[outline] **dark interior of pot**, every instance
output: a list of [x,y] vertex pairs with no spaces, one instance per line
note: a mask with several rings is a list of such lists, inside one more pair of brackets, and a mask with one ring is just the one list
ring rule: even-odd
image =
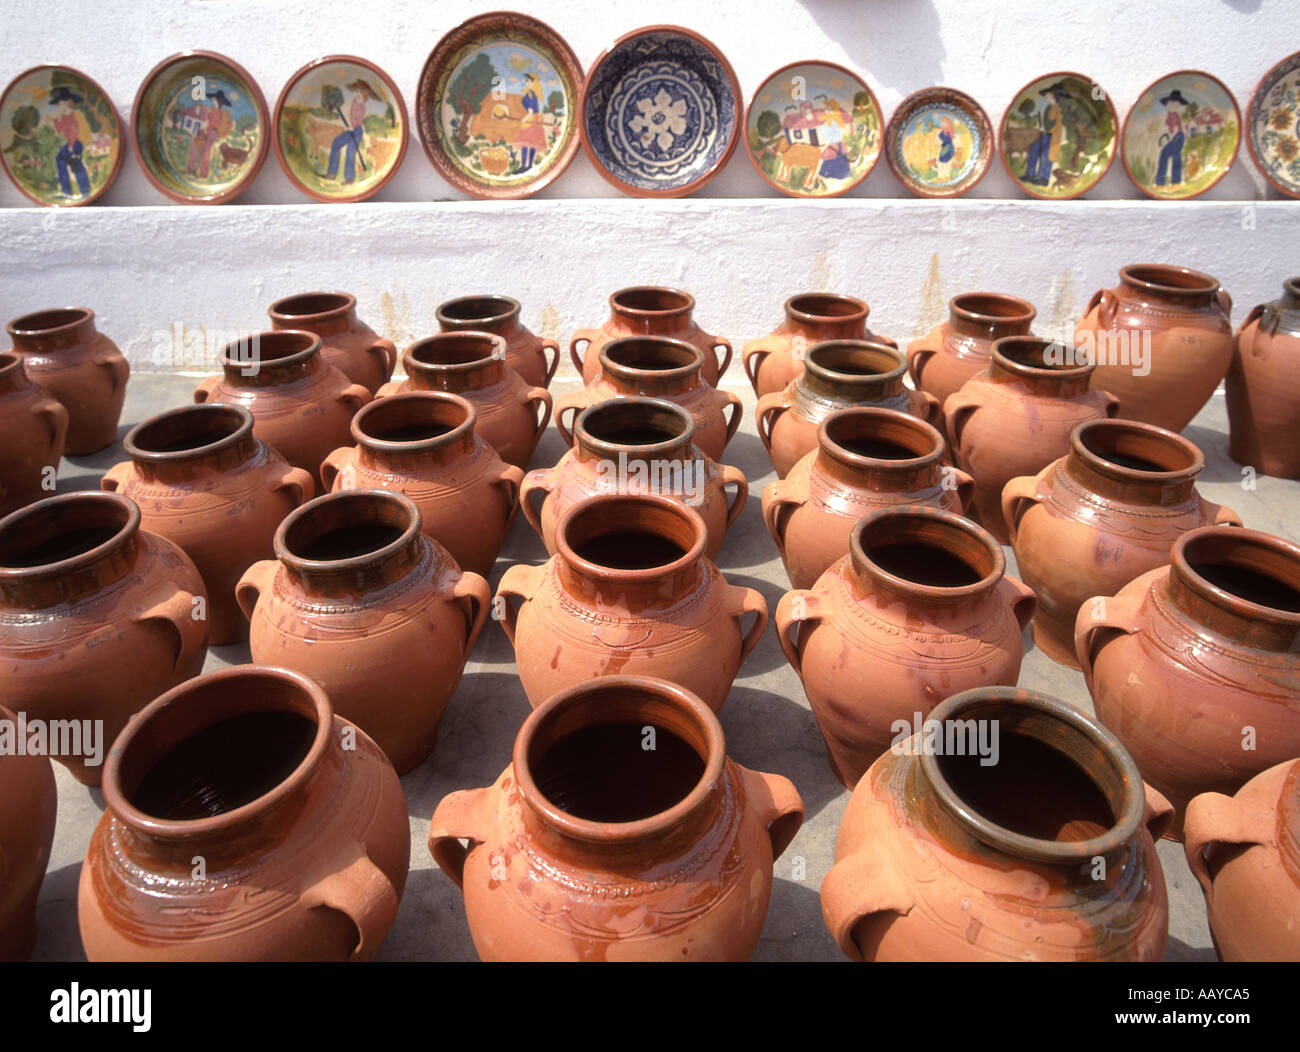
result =
[[581,416],[581,429],[592,439],[612,445],[632,447],[658,445],[680,439],[692,425],[688,416],[667,406],[628,399],[613,399],[587,409]]
[[1208,583],[1237,598],[1272,610],[1290,614],[1300,613],[1300,562],[1289,552],[1249,538],[1234,537],[1226,530],[1189,538],[1183,549],[1183,556],[1192,571]]
[[861,524],[854,531],[852,542],[879,569],[909,583],[934,588],[964,588],[980,583],[997,570],[998,562],[992,539],[985,540],[954,523],[937,518],[903,515],[887,515]]
[[1029,305],[1014,297],[993,293],[966,293],[953,298],[953,307],[977,316],[1001,319],[1025,319],[1032,318],[1033,312]]
[[604,346],[602,352],[608,361],[626,368],[653,371],[670,371],[702,363],[702,353],[688,345],[651,338],[628,337],[612,341]]
[[278,330],[259,333],[227,344],[222,353],[223,358],[235,363],[261,362],[266,363],[283,360],[308,350],[319,343],[319,339],[310,333],[293,330]]
[[408,355],[415,363],[432,366],[449,366],[470,364],[490,359],[499,344],[492,338],[465,333],[447,333],[419,341],[410,348]]
[[413,520],[409,506],[382,493],[359,491],[315,502],[292,516],[284,533],[284,547],[288,554],[297,559],[312,562],[334,562],[368,557],[392,545],[412,528]]
[[1196,467],[1199,459],[1193,447],[1183,439],[1149,430],[1121,421],[1099,421],[1082,427],[1079,432],[1080,442],[1084,448],[1102,460],[1119,467],[1141,472],[1162,473],[1190,471]]
[[614,304],[619,308],[632,311],[647,311],[656,312],[681,311],[692,307],[692,300],[690,296],[680,291],[664,288],[639,287],[621,290],[613,295]]
[[118,502],[89,496],[69,501],[59,501],[45,505],[37,504],[16,515],[0,532],[0,568],[28,568],[50,565],[88,553],[119,536],[127,528],[131,517],[127,507]]
[[794,296],[788,301],[788,309],[794,312],[816,318],[829,318],[836,319],[850,317],[865,313],[866,305],[860,301],[852,298],[825,294],[810,293]]
[[286,316],[311,316],[334,311],[347,307],[351,298],[341,293],[315,292],[290,296],[277,301],[271,307],[271,313]]
[[807,361],[827,371],[848,376],[863,377],[878,377],[900,372],[906,368],[905,358],[901,354],[882,347],[874,347],[848,341],[829,341],[813,345],[807,352]]
[[417,393],[407,393],[376,400],[364,407],[355,418],[356,427],[366,437],[380,441],[412,443],[425,441],[445,435],[464,423],[468,415],[462,406],[450,401]]
[[1069,344],[1033,338],[1007,338],[998,341],[995,349],[997,354],[1015,364],[1029,368],[1042,370],[1073,371],[1083,364],[1076,356],[1074,348]]
[[683,558],[697,544],[698,532],[686,514],[667,505],[630,498],[599,500],[576,510],[562,521],[564,539],[570,549],[582,559],[599,567],[614,570],[646,570],[666,567]]
[[847,409],[831,414],[824,423],[827,438],[834,446],[853,454],[875,460],[900,461],[941,454],[938,436],[927,432],[920,422],[870,410]]
[[129,437],[129,444],[141,453],[154,454],[182,452],[203,448],[237,433],[246,421],[245,415],[232,407],[212,403],[187,407],[161,415],[135,429]]
[[486,323],[498,320],[510,314],[517,305],[514,301],[504,297],[486,296],[469,296],[448,301],[442,304],[439,309],[440,316],[450,321],[461,322],[477,321]]
[[56,308],[29,313],[13,320],[9,325],[10,331],[33,335],[55,330],[85,321],[89,316],[89,311],[83,308]]
[[1193,271],[1185,271],[1175,267],[1156,265],[1134,265],[1123,268],[1122,273],[1125,279],[1153,286],[1161,286],[1172,289],[1199,292],[1215,291],[1218,287],[1218,282],[1208,275]]

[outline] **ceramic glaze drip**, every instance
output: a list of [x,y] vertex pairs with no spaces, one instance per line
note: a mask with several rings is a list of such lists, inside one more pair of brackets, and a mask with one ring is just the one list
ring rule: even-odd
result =
[[884,571],[912,583],[933,587],[963,587],[980,583],[983,577],[957,555],[931,545],[902,543],[871,546],[866,551],[868,558]]

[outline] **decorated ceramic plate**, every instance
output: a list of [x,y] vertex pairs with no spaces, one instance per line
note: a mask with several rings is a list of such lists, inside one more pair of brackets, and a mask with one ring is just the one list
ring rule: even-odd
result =
[[120,170],[125,151],[122,130],[111,100],[95,81],[75,69],[55,64],[33,68],[17,76],[0,96],[0,159],[10,180],[27,197],[38,204],[61,207],[83,205],[95,200],[110,186]]
[[943,87],[933,87],[915,92],[904,99],[890,119],[885,138],[886,159],[896,176],[914,194],[925,197],[954,197],[966,193],[984,176],[991,162],[993,143],[992,127],[986,113],[975,99],[957,90]]
[[879,105],[869,86],[849,70],[829,62],[798,62],[777,70],[762,83],[748,106],[745,144],[754,167],[767,182],[787,195],[799,197],[830,197],[845,193],[866,178],[878,160],[883,138],[883,121]]
[[528,196],[548,185],[568,167],[580,147],[575,113],[583,74],[574,52],[560,35],[540,20],[512,12],[495,12],[472,18],[443,36],[426,61],[419,82],[416,106],[416,121],[422,143],[432,163],[447,181],[470,195],[486,198],[518,198]]
[[267,157],[270,121],[265,100],[251,76],[238,64],[218,54],[202,51],[189,51],[167,58],[151,71],[136,94],[131,121],[136,149],[146,176],[159,191],[180,203],[213,204],[231,200],[248,187]]
[[1185,70],[1166,75],[1147,87],[1125,118],[1121,143],[1122,160],[1132,183],[1152,198],[1182,199],[1199,196],[1221,180],[1235,161],[1241,139],[1240,114],[1234,97],[1222,82],[1203,71]]
[[660,25],[639,29],[620,38],[594,62],[582,89],[580,119],[584,147],[600,175],[619,189],[634,196],[678,197],[695,192],[726,165],[738,143],[743,105],[736,75],[722,53],[704,37],[681,27]]
[[1300,197],[1300,51],[1282,60],[1264,75],[1252,96],[1248,109],[1247,143],[1254,161],[1264,175],[1278,190],[1292,197]]
[[1007,172],[1027,194],[1037,198],[1060,200],[1075,198],[1089,191],[1105,174],[1113,162],[1118,144],[1118,117],[1109,97],[1095,82],[1077,73],[1057,72],[1033,80],[1016,94],[1002,119],[998,149]]

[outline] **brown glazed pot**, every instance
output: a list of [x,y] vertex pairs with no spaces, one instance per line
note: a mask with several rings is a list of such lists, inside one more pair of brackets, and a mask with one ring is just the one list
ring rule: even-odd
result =
[[278,299],[268,310],[273,330],[305,330],[313,333],[322,339],[321,354],[326,363],[343,372],[349,380],[365,387],[372,395],[391,378],[397,356],[395,345],[391,340],[378,337],[374,331],[357,317],[355,296],[342,292],[312,292]]
[[[931,743],[953,741],[953,751],[926,747],[926,730],[900,733],[897,746],[882,755],[856,787],[839,825],[834,863],[820,891],[824,920],[843,952],[855,961],[1162,961],[1166,950],[1169,912],[1163,872],[1154,844],[1169,816],[1169,804],[1144,784],[1132,758],[1106,728],[1068,704],[1037,692],[1009,687],[972,689],[947,699],[930,713],[937,732]],[[965,744],[990,727],[997,727],[997,762],[985,767]]]
[[[41,500],[0,520],[0,696],[8,707],[39,720],[103,721],[101,745],[106,751],[131,716],[159,694],[200,672],[207,652],[209,624],[200,614],[206,599],[202,578],[190,559],[175,543],[140,529],[141,512],[134,502],[120,495],[93,491],[70,493]],[[90,756],[83,754],[57,757],[82,784],[100,785],[103,757]]]
[[793,588],[810,588],[825,571],[849,553],[849,539],[857,522],[870,511],[893,506],[929,506],[963,514],[971,499],[973,484],[964,472],[942,464],[946,444],[939,432],[922,420],[895,410],[866,407],[839,410],[826,417],[819,426],[817,452],[804,456],[785,479],[772,482],[763,490],[762,503],[764,520],[780,554]]
[[[1226,374],[1233,355],[1233,337],[1229,319],[1231,300],[1214,277],[1187,268],[1141,263],[1120,269],[1120,285],[1093,294],[1075,334],[1076,347],[1091,348],[1097,366],[1093,383],[1120,399],[1122,417],[1182,432],[1202,408]],[[1139,356],[1135,343],[1141,346],[1142,375],[1134,373]],[[1144,348],[1149,333],[1149,352]]]
[[[705,521],[707,536],[705,555],[715,560],[726,532],[747,503],[748,483],[741,469],[714,463],[693,444],[695,424],[684,408],[664,400],[633,396],[611,399],[580,411],[574,423],[574,445],[552,469],[536,469],[526,476],[520,491],[520,505],[525,518],[542,539],[550,555],[555,555],[555,524],[567,509],[584,498],[602,493],[660,493],[694,508]],[[540,508],[532,502],[535,495],[542,496]],[[728,487],[734,488],[735,496],[728,502]]]
[[944,402],[945,421],[956,463],[974,479],[974,517],[1003,545],[1010,540],[1002,510],[1002,493],[1007,482],[1019,476],[1034,475],[1055,460],[1070,453],[1070,436],[1079,423],[1115,416],[1120,404],[1111,394],[1091,388],[1092,363],[1076,364],[1062,344],[1031,337],[1008,337],[992,344],[990,363]]
[[306,676],[283,669],[244,664],[205,674],[158,697],[134,719],[110,753],[104,776],[105,811],[94,830],[80,876],[78,910],[84,950],[90,961],[358,961],[371,959],[394,920],[409,868],[409,823],[401,784],[379,747],[362,731],[334,713],[326,693]]
[[1185,851],[1189,867],[1203,888],[1213,942],[1221,961],[1300,961],[1300,930],[1294,920],[1300,913],[1300,760],[1281,763],[1255,776],[1233,796],[1207,792],[1192,799],[1186,810]]
[[485,331],[506,340],[506,363],[520,375],[529,386],[548,388],[558,366],[560,351],[557,341],[537,336],[520,323],[521,304],[513,298],[499,295],[471,295],[445,301],[435,311],[442,332],[469,330]]
[[403,364],[409,379],[390,383],[380,390],[380,397],[411,391],[440,391],[457,394],[474,404],[477,414],[475,430],[506,462],[525,470],[551,415],[552,399],[545,387],[531,386],[507,363],[505,339],[487,332],[467,330],[441,333],[415,342],[403,352]]
[[1300,478],[1300,277],[1286,280],[1281,298],[1253,309],[1236,335],[1234,357],[1227,373],[1226,388],[1230,433],[1229,454],[1238,463],[1251,466],[1260,474],[1285,478]]
[[808,348],[803,371],[782,391],[759,397],[755,412],[757,432],[769,453],[779,478],[784,479],[799,460],[817,448],[819,427],[829,414],[847,407],[867,406],[903,411],[938,427],[942,426],[942,408],[932,396],[905,388],[903,381],[907,371],[905,356],[894,347],[862,341],[839,340],[820,343]]
[[0,751],[0,798],[5,804],[0,810],[0,962],[26,961],[35,946],[37,901],[51,852],[56,823],[57,788],[50,760],[44,755],[30,755],[17,751],[21,728],[16,713],[0,705],[0,740],[10,739]]
[[865,302],[854,297],[830,293],[802,293],[789,298],[784,305],[785,319],[771,334],[746,343],[742,350],[743,367],[756,393],[759,397],[784,391],[803,372],[806,353],[813,345],[828,341],[868,341],[897,348],[896,342],[889,338],[872,334],[866,324],[870,309]]
[[1076,630],[1076,649],[1099,718],[1127,746],[1148,781],[1170,799],[1178,814],[1170,836],[1182,840],[1182,818],[1190,798],[1203,792],[1233,793],[1258,772],[1300,755],[1300,545],[1254,530],[1219,525],[1190,531],[1174,541],[1170,566],[1150,570],[1109,597],[1095,597],[1080,608]]
[[[534,708],[559,691],[603,676],[657,674],[700,696],[715,712],[722,707],[739,668],[763,634],[767,624],[767,605],[759,591],[730,584],[704,552],[706,526],[698,513],[666,496],[601,494],[574,505],[559,520],[556,533],[557,554],[540,568],[515,563],[501,578],[496,594],[506,605],[501,623],[515,648],[517,672]],[[755,615],[748,631],[741,632],[744,615]],[[513,596],[521,598],[518,610],[510,603]]]
[[327,490],[387,489],[410,497],[420,510],[423,533],[446,549],[459,567],[483,576],[490,573],[515,515],[523,471],[503,461],[476,432],[476,408],[467,400],[446,392],[415,391],[379,398],[359,412],[352,422],[352,437],[357,445],[334,450],[321,465]]
[[[294,669],[310,677],[326,691],[337,714],[359,726],[378,744],[400,775],[413,769],[433,753],[442,716],[461,679],[465,662],[482,628],[492,596],[486,580],[474,572],[462,573],[445,548],[422,533],[420,512],[412,500],[399,493],[376,489],[332,493],[315,499],[286,518],[275,535],[275,559],[254,564],[238,584],[238,600],[251,626],[251,661]],[[383,670],[383,689],[377,689],[376,670]]]
[[968,688],[1016,684],[1022,659],[1021,633],[1031,617],[1035,597],[1019,580],[1006,576],[1003,552],[986,530],[951,512],[921,506],[872,510],[854,527],[847,554],[820,577],[812,589],[786,592],[776,610],[776,629],[788,661],[800,677],[827,746],[831,769],[851,789],[894,739],[896,722],[922,718],[942,699]]
[[224,645],[247,638],[247,624],[235,599],[235,588],[247,567],[271,554],[275,531],[285,516],[315,494],[315,485],[310,473],[290,465],[276,451],[253,436],[254,418],[241,406],[213,403],[187,406],[154,416],[133,428],[124,439],[128,459],[113,466],[101,479],[101,489],[124,494],[140,507],[142,528],[173,542],[188,555],[202,575],[207,596],[211,645]]
[[69,414],[65,407],[46,390],[30,381],[26,374],[22,357],[14,351],[0,351],[0,451],[0,515],[6,514],[53,492],[57,469],[64,450],[69,423]]
[[[512,762],[490,788],[457,791],[443,798],[432,817],[428,847],[440,867],[463,891],[469,928],[480,958],[486,961],[745,961],[756,947],[768,908],[774,862],[792,841],[802,822],[804,804],[792,783],[782,776],[748,770],[726,757],[723,730],[710,708],[691,692],[659,679],[617,675],[555,694],[526,718],[515,741]],[[654,734],[654,748],[645,748],[647,732]]]
[[329,452],[347,441],[351,417],[372,398],[369,391],[321,358],[321,339],[313,333],[295,330],[282,330],[257,334],[248,341],[231,342],[222,352],[223,375],[204,379],[194,391],[195,403],[216,402],[241,406],[253,414],[255,435],[280,453],[289,463],[308,472],[319,484],[321,463]]
[[22,356],[25,372],[32,381],[45,389],[67,409],[69,416],[64,453],[69,456],[85,456],[115,443],[131,367],[111,339],[96,330],[93,311],[87,308],[73,307],[44,310],[22,316],[8,323],[7,328],[14,350]]
[[[571,362],[589,386],[601,373],[599,353],[604,345],[614,339],[636,336],[656,336],[682,340],[700,349],[702,356],[702,377],[709,386],[716,386],[721,375],[725,374],[732,358],[732,345],[727,339],[704,332],[692,319],[695,298],[685,291],[655,286],[635,286],[616,291],[609,298],[611,316],[597,329],[577,329],[570,342]],[[579,345],[584,343],[586,348],[580,357]],[[723,355],[720,364],[717,356],[719,349]]]
[[1084,601],[1096,595],[1111,595],[1144,572],[1168,564],[1171,544],[1187,530],[1215,523],[1241,524],[1234,510],[1203,500],[1194,485],[1205,464],[1203,453],[1186,438],[1153,426],[1125,420],[1098,420],[1078,426],[1070,437],[1070,453],[1047,466],[1034,477],[1023,476],[1011,479],[1003,489],[1002,508],[1019,572],[1038,597],[1034,620],[1035,644],[1057,662],[1077,669],[1074,641],[1075,620]]

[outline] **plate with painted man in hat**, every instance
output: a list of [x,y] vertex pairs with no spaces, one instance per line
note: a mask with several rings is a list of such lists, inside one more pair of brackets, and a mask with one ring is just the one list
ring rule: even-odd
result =
[[1113,163],[1118,146],[1118,117],[1109,97],[1095,81],[1076,73],[1058,72],[1035,79],[1018,91],[1002,118],[999,140],[999,154],[1008,173],[1027,194],[1041,199],[1064,200],[1081,196],[1097,184]]
[[1241,119],[1237,103],[1225,84],[1209,74],[1198,70],[1183,70],[1163,76],[1143,91],[1125,119],[1121,141],[1122,161],[1132,182],[1147,196],[1160,199],[1184,199],[1199,196],[1221,180],[1235,161],[1241,141]]

